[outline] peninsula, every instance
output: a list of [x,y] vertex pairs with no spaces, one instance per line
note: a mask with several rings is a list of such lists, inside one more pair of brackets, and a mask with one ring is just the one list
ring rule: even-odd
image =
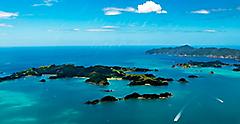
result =
[[145,52],[147,54],[152,54],[150,55],[159,54],[171,55],[178,56],[196,57],[202,57],[219,58],[224,58],[229,59],[240,60],[240,50],[237,49],[223,48],[208,47],[204,48],[195,48],[191,46],[187,45],[183,45],[185,46],[175,47],[162,48],[156,49],[152,49]]

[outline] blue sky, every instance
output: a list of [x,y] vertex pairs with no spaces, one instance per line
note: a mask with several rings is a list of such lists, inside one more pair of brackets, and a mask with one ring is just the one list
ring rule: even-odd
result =
[[89,45],[179,45],[183,44],[200,45],[240,45],[240,0],[166,0],[153,0],[151,1],[143,0],[72,0],[0,0],[0,46],[36,46]]

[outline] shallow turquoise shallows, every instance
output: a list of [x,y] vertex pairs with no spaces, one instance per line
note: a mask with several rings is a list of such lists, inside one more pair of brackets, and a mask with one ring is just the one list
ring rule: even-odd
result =
[[[190,69],[170,68],[174,64],[191,60],[200,61],[209,61],[214,59],[204,58],[186,58],[158,55],[145,55],[144,51],[155,47],[151,46],[145,47],[125,47],[114,47],[37,47],[15,48],[0,48],[1,59],[0,60],[0,72],[4,72],[1,76],[8,75],[14,72],[26,69],[30,67],[37,67],[42,65],[59,64],[73,64],[86,66],[97,65],[116,65],[130,67],[143,67],[161,70],[153,73],[160,77],[171,77],[176,80],[182,77],[187,78],[188,75],[195,74],[201,77],[197,79],[188,79],[189,83],[185,84],[181,84],[175,81],[170,83],[170,85],[165,87],[139,86],[131,87],[127,86],[128,81],[110,81],[111,85],[106,87],[101,87],[85,83],[83,78],[79,79],[75,78],[71,79],[47,80],[47,83],[40,83],[39,80],[46,77],[28,77],[12,81],[2,82],[0,85],[0,124],[173,124],[175,116],[181,111],[182,113],[181,117],[177,123],[182,124],[240,124],[240,73],[231,71],[232,67],[226,67],[217,69],[209,68],[194,68]],[[88,100],[96,99],[108,95],[112,95],[118,97],[122,97],[130,93],[136,92],[143,93],[161,93],[166,91],[172,92],[174,97],[164,100],[133,100],[99,104],[94,106],[83,104]],[[106,89],[113,89],[115,92],[107,93],[102,91]],[[220,59],[222,61],[230,63],[235,63],[237,61]],[[210,71],[215,71],[214,75],[209,74]],[[218,100],[223,100],[223,103]]]

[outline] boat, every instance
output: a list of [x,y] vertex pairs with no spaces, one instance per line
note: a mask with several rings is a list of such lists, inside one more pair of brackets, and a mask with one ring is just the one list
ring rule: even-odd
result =
[[224,103],[224,101],[219,98],[217,98],[215,99],[221,103]]
[[182,111],[180,111],[176,116],[174,119],[174,122],[178,122],[181,117],[182,113]]

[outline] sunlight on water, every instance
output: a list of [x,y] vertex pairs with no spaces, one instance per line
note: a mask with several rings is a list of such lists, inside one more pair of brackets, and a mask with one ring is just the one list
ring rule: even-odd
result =
[[[174,124],[174,119],[179,124],[190,124],[194,123],[209,124],[222,124],[231,123],[236,124],[239,120],[239,107],[235,107],[240,103],[240,96],[238,93],[240,84],[238,83],[240,79],[239,73],[231,71],[231,68],[193,68],[187,69],[179,68],[171,68],[172,65],[181,62],[188,62],[187,58],[163,56],[148,56],[143,54],[144,49],[122,48],[117,48],[113,47],[107,48],[94,48],[76,47],[72,48],[65,47],[61,48],[51,48],[21,49],[17,52],[10,52],[4,55],[5,61],[0,62],[0,70],[8,74],[31,67],[38,67],[42,65],[72,63],[79,65],[89,66],[98,64],[105,65],[118,65],[128,67],[143,67],[160,70],[152,73],[158,77],[171,78],[175,80],[165,87],[139,86],[132,87],[128,86],[129,81],[123,80],[113,80],[109,81],[111,85],[105,87],[101,87],[85,83],[86,79],[78,78],[69,79],[49,80],[47,75],[40,77],[29,77],[12,81],[2,82],[0,86],[0,124],[49,124],[53,123],[60,124],[97,124],[113,124],[132,123],[145,124],[150,122],[153,124]],[[133,92],[144,93],[155,93],[170,92],[174,94],[172,98],[164,100],[137,100],[121,101],[113,103],[100,104],[95,106],[90,106],[83,104],[88,100],[92,100],[102,98],[103,96],[110,95],[118,97],[122,97]],[[180,83],[176,80],[180,78],[186,78],[189,82],[185,84]],[[200,77],[196,79],[189,79],[188,75],[195,74]],[[183,111],[182,109],[186,102],[190,104]],[[5,62],[12,62],[11,66],[4,66]],[[40,83],[39,79],[46,79],[46,83]],[[107,93],[103,91],[108,89],[114,91]],[[210,71],[214,71],[216,74],[209,74]],[[56,53],[50,53],[54,49]]]
[[37,122],[37,119],[35,118],[25,117],[21,117],[23,118],[17,117],[19,118],[15,118],[4,120],[1,122],[0,120],[1,123],[8,124],[33,124]]
[[219,68],[191,68],[187,69],[179,69],[182,70],[184,73],[189,74],[194,74],[192,73],[199,74],[203,74],[207,75],[205,74],[210,74],[211,70],[212,71],[217,75],[220,75],[233,78],[240,78],[240,76],[239,72],[235,72],[231,70],[233,69]]
[[6,91],[0,91],[0,107],[3,106],[8,106],[8,108],[3,108],[10,111],[14,110],[18,110],[23,109],[26,107],[30,107],[36,104],[36,100],[35,102],[29,95],[22,93],[18,92]]

